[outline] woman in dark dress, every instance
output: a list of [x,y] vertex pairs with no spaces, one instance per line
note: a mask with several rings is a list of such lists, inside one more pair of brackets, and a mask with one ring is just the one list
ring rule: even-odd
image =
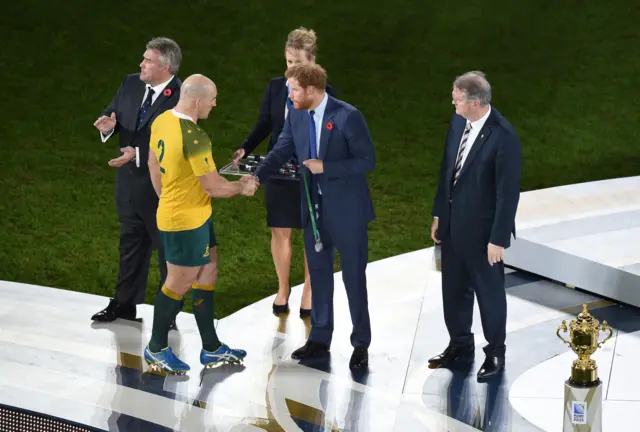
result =
[[[291,239],[293,229],[301,229],[301,199],[300,186],[297,181],[278,179],[270,179],[264,186],[267,215],[267,224],[272,230],[271,249],[279,284],[278,292],[273,305],[273,312],[276,314],[289,312],[288,301],[291,287],[289,281],[292,252]],[[234,163],[250,154],[266,137],[270,135],[267,153],[273,148],[283,128],[285,119],[293,105],[288,96],[288,84],[285,76],[274,78],[268,83],[261,105],[258,121],[233,156]],[[287,68],[297,63],[306,61],[315,62],[316,54],[316,36],[314,31],[301,27],[289,33],[285,46],[285,56]],[[309,316],[311,311],[311,285],[305,252],[305,279],[301,302],[300,317]],[[333,89],[327,86],[327,93],[334,95]]]

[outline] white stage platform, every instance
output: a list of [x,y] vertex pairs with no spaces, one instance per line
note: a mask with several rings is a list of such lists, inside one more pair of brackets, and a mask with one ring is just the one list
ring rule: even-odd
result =
[[[201,374],[198,358],[200,340],[193,315],[179,313],[177,331],[170,332],[170,344],[193,368],[186,377],[164,377],[147,373],[141,355],[150,336],[153,307],[139,307],[142,324],[120,320],[109,324],[93,325],[89,317],[107,303],[104,297],[8,282],[0,282],[0,426],[3,421],[3,406],[73,422],[79,430],[132,431],[435,431],[557,431],[562,429],[563,386],[575,354],[554,335],[562,319],[573,319],[585,302],[596,319],[606,319],[615,330],[613,337],[595,356],[604,385],[604,431],[633,430],[636,424],[635,410],[640,408],[640,377],[634,373],[640,349],[640,311],[527,273],[507,270],[508,324],[506,371],[501,377],[487,384],[477,384],[475,373],[484,359],[481,348],[471,371],[455,371],[427,368],[427,359],[442,350],[449,341],[442,316],[440,275],[436,249],[430,248],[371,263],[368,268],[369,293],[373,338],[368,372],[353,376],[348,368],[351,324],[341,275],[336,273],[335,334],[329,359],[304,366],[290,358],[291,352],[305,342],[309,322],[293,313],[280,319],[271,314],[272,296],[216,322],[221,340],[249,351],[243,366],[224,366]],[[530,201],[524,193],[519,230],[523,243],[534,224],[524,228]],[[478,348],[485,346],[477,309],[473,325]],[[291,311],[299,309],[300,287],[293,288]],[[606,247],[610,234],[594,245]],[[554,205],[555,217],[559,221],[563,216]],[[580,220],[567,209],[568,220]]]
[[557,187],[529,192],[522,194],[517,216],[517,239],[506,253],[505,262],[517,268],[556,280],[617,301],[640,307],[640,250],[637,246],[640,240],[640,176],[624,178]]

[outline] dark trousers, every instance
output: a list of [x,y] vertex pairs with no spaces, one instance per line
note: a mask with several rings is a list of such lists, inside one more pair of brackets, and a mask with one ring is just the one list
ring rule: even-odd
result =
[[487,245],[473,245],[465,244],[463,240],[455,242],[447,235],[441,242],[442,280],[442,289],[444,317],[449,334],[451,347],[472,347],[474,343],[474,338],[471,331],[473,318],[474,292],[478,302],[484,335],[488,345],[484,349],[487,354],[498,356],[504,356],[505,350],[507,306],[505,287],[504,266],[502,262],[490,266],[488,262]]
[[335,249],[340,254],[343,281],[346,289],[353,328],[350,339],[353,347],[369,347],[371,340],[370,318],[368,308],[368,298],[365,272],[368,262],[368,225],[349,231],[340,227],[325,226],[320,219],[318,227],[323,247],[321,252],[315,252],[315,240],[310,218],[304,229],[304,239],[312,290],[312,305],[311,322],[312,328],[309,336],[309,340],[330,345],[334,326],[333,296],[334,292],[334,277],[333,266]]
[[120,224],[119,259],[119,266],[115,298],[118,303],[124,304],[135,305],[144,303],[148,278],[150,259],[154,248],[158,250],[158,261],[160,272],[160,282],[158,287],[159,291],[167,278],[167,267],[162,244],[156,221],[156,214],[157,208],[151,205],[143,206],[127,201],[120,200],[117,204]]

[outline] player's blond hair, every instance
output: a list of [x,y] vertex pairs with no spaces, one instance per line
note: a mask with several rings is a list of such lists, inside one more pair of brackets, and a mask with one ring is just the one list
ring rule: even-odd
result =
[[308,59],[315,58],[317,51],[317,37],[315,31],[311,29],[307,29],[303,27],[294,30],[289,33],[285,46],[285,51],[289,49],[296,51],[304,51]]

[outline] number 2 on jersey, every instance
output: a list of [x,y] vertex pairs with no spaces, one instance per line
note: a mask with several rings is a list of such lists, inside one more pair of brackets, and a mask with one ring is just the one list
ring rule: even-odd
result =
[[[161,151],[161,153],[159,157],[159,162],[161,165],[164,156],[165,146],[164,142],[163,140],[159,140],[158,145],[158,149],[162,150]],[[160,165],[160,170],[163,175],[165,172],[164,168]]]

